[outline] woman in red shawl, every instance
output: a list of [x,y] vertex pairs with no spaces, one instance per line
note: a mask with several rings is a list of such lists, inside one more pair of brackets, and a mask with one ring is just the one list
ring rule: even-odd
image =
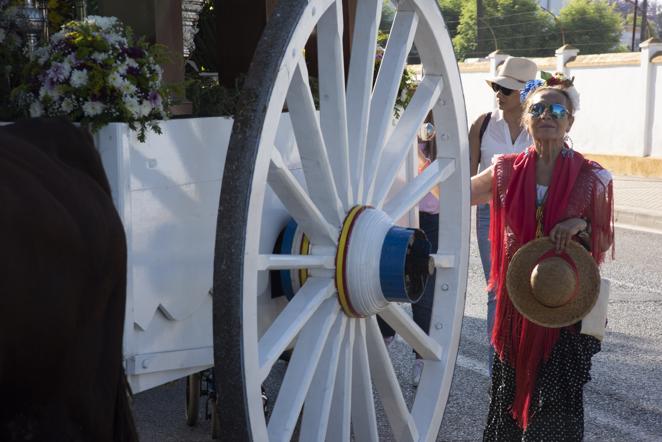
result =
[[491,226],[492,262],[490,286],[497,292],[497,309],[492,341],[497,353],[494,360],[489,414],[483,438],[487,441],[578,441],[583,439],[583,386],[590,378],[591,357],[600,350],[600,340],[580,333],[581,323],[561,328],[549,328],[537,325],[524,318],[514,307],[509,298],[505,282],[510,259],[522,245],[538,237],[549,236],[558,251],[563,251],[570,240],[578,240],[588,249],[599,265],[613,240],[612,175],[596,163],[588,160],[565,144],[564,140],[574,121],[574,113],[578,108],[578,96],[571,82],[558,73],[550,77],[544,82],[538,80],[523,91],[524,108],[523,121],[535,143],[521,154],[504,155],[496,158],[492,167],[471,179],[472,204],[491,202]]

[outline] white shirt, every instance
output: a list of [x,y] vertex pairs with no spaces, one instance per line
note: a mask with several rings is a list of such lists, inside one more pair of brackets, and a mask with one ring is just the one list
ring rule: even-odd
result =
[[525,129],[520,132],[513,144],[508,125],[503,117],[503,113],[500,109],[496,109],[492,114],[482,139],[480,149],[481,155],[479,167],[479,172],[488,168],[492,165],[492,159],[494,155],[513,153],[520,153],[533,143],[532,139]]

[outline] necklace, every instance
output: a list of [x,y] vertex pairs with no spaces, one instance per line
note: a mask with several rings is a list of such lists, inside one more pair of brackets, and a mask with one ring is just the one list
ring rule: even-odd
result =
[[540,205],[536,209],[536,238],[540,238],[544,236],[543,231],[543,221],[542,223],[544,208],[549,191],[548,188]]

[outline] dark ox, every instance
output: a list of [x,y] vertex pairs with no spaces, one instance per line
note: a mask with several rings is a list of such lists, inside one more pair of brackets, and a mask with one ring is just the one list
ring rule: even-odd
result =
[[89,134],[62,120],[33,119],[0,128],[0,440],[69,441],[128,441],[137,440],[127,395],[127,386],[122,366],[122,344],[126,283],[126,247],[123,227],[111,199],[109,184]]

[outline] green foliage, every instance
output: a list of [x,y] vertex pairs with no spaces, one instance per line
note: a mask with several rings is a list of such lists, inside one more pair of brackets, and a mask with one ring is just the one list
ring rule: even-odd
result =
[[614,6],[610,5],[604,0],[572,0],[560,11],[559,20],[565,32],[567,42],[580,49],[582,54],[600,53],[611,52],[618,49],[622,29],[622,20],[619,14],[615,11]]
[[440,8],[451,39],[455,37],[457,33],[457,29],[460,22],[463,4],[466,3],[461,0],[437,0],[438,4]]
[[[476,18],[476,1],[463,1],[456,35],[453,40],[456,56],[460,59],[471,57],[483,57],[497,48],[508,54],[516,56],[552,56],[555,50],[562,45],[561,29],[563,29],[566,42],[580,49],[583,54],[617,51],[624,49],[618,45],[622,27],[620,15],[604,0],[571,0],[561,11],[557,18],[541,9],[535,0],[483,0],[484,10],[484,21],[478,24],[482,31],[480,41],[477,37]],[[453,11],[455,0],[438,0],[443,8]]]
[[[49,34],[57,33],[64,24],[72,20],[76,19],[75,0],[47,0],[48,14],[48,20]],[[87,10],[87,15],[98,15],[98,0],[86,0]]]
[[193,116],[201,117],[216,116],[227,116],[234,115],[236,111],[236,106],[239,99],[241,87],[244,80],[243,76],[239,78],[233,88],[228,88],[220,85],[217,78],[213,76],[198,75],[194,75],[186,81],[186,96],[191,101],[193,109]]
[[523,56],[539,56],[541,51],[553,51],[554,45],[550,49],[550,40],[556,40],[553,18],[542,10],[535,0],[483,0],[485,13],[484,20],[477,25],[482,29],[480,41],[477,39],[476,16],[476,5],[474,1],[464,3],[456,36],[453,40],[456,54],[461,59],[468,57],[483,57],[497,48],[512,55]]
[[390,1],[385,0],[382,5],[382,11],[380,24],[378,29],[381,31],[389,32],[391,28],[395,15],[396,9]]

